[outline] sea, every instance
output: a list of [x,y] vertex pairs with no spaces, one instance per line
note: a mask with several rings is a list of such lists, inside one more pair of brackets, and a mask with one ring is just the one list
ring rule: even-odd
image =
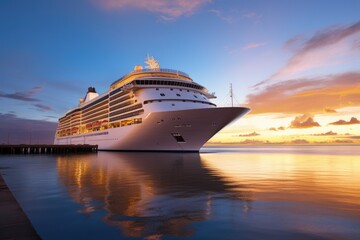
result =
[[246,147],[217,146],[201,148],[200,153],[106,152],[60,155],[0,155],[0,171],[7,184],[42,239],[240,239],[320,239],[360,239],[360,146],[254,146]]

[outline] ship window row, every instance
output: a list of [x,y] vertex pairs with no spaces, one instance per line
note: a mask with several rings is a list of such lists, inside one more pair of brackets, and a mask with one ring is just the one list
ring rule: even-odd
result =
[[100,98],[100,99],[97,100],[82,108],[82,110],[84,110],[89,108],[103,101],[108,99],[108,97],[110,96],[106,95],[105,96]]
[[65,120],[69,118],[73,118],[76,117],[81,116],[81,112],[77,112],[76,114],[68,114],[64,117],[63,117],[58,120]]
[[100,116],[106,115],[107,116],[108,116],[108,112],[107,111],[105,112],[99,112],[99,114],[94,115],[88,118],[82,119],[82,123],[87,122],[90,120],[97,118]]
[[[102,98],[96,101],[81,109],[77,109],[67,114],[63,117],[59,119],[59,122],[66,121],[75,116],[70,114],[73,114],[71,113],[78,112],[76,115],[77,116],[81,116],[81,110],[83,115],[84,114],[85,114],[99,106],[108,102],[109,101],[105,101],[107,99],[107,96],[106,98]],[[99,104],[98,103],[101,105],[96,106],[93,105]],[[103,101],[104,101],[102,104],[100,102]],[[90,108],[92,106],[94,107]]]
[[110,100],[113,100],[115,98],[121,97],[131,93],[132,92],[126,91],[120,91],[123,89],[119,88],[118,89],[110,93]]
[[113,96],[118,93],[121,92],[122,95],[123,94],[124,95],[128,93],[126,91],[122,92],[120,91],[122,91],[122,90],[121,86],[120,88],[118,88],[115,90],[111,92],[110,91],[110,96]]
[[80,109],[76,109],[68,113],[63,117],[58,120],[66,119],[65,118],[70,116],[72,114],[78,112],[80,113]]
[[127,96],[114,100],[110,102],[110,106],[112,106],[116,104],[120,103],[126,100],[130,99],[135,95],[127,95]]
[[[160,96],[165,96],[165,94],[164,93],[160,93]],[[177,93],[176,96],[181,97],[181,95]],[[194,96],[195,96],[195,95],[194,94]],[[197,98],[197,97],[196,96],[196,98]]]
[[123,103],[110,107],[110,112],[111,112],[118,109],[128,106],[134,103],[136,101],[128,101],[124,103]]
[[133,112],[126,114],[125,114],[115,117],[110,118],[110,122],[118,121],[118,120],[134,116],[140,115],[144,113],[144,111],[142,110],[138,110],[140,111]]
[[59,124],[58,127],[60,128],[72,126],[76,125],[80,125],[81,122],[79,120],[78,122],[74,122],[70,124],[71,123],[67,124]]
[[96,108],[91,111],[84,113],[82,117],[85,118],[83,117],[87,117],[91,115],[95,114],[100,111],[107,110],[108,110],[108,105],[106,104],[107,105],[103,105]]
[[135,124],[139,124],[142,123],[142,118],[134,118],[130,119],[126,119],[121,121],[115,122],[109,124],[106,119],[99,124],[94,124],[94,128],[92,124],[87,126],[85,125],[64,129],[57,129],[57,135],[58,137],[62,137],[81,134],[94,132],[111,128],[123,127]]
[[70,121],[66,122],[60,122],[59,125],[70,125]]
[[109,125],[110,128],[114,128],[127,126],[135,124],[139,124],[142,123],[142,118],[134,118],[132,119],[128,119],[117,122],[114,122],[110,124]]
[[89,113],[89,112],[101,107],[103,107],[103,106],[108,104],[108,100],[104,101],[95,105],[90,108],[83,110],[82,113],[83,115]]
[[112,112],[110,113],[110,117],[111,117],[127,112],[138,109],[142,107],[142,106],[141,102],[140,104],[138,104],[128,107],[118,110],[114,112]]
[[135,84],[142,85],[159,85],[176,86],[186,87],[190,88],[202,90],[203,88],[202,86],[195,84],[182,82],[174,81],[155,80],[134,80]]
[[108,126],[108,122],[107,118],[103,118],[95,121],[90,121],[92,122],[85,123],[85,128],[88,129],[98,129],[103,127],[107,127]]
[[95,116],[95,117],[87,119],[82,121],[82,124],[87,124],[92,122],[97,121],[103,118],[107,118],[108,116],[108,114],[106,113],[104,114]]
[[148,100],[144,101],[144,104],[146,104],[154,102],[166,102],[164,101],[171,102],[175,101],[178,102],[187,102],[200,103],[209,105],[216,106],[216,104],[210,102],[195,100],[188,100],[172,99],[151,99],[153,100]]

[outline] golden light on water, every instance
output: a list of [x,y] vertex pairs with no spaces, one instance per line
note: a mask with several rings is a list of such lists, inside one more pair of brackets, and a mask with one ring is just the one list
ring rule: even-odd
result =
[[[231,183],[235,187],[241,185],[241,191],[244,185],[247,186],[247,190],[251,192],[254,200],[294,201],[315,202],[320,205],[324,205],[326,199],[326,205],[334,207],[344,204],[351,204],[360,208],[360,162],[358,156],[354,155],[338,155],[300,154],[279,153],[263,154],[258,154],[254,153],[250,154],[223,154],[221,159],[218,158],[218,154],[202,154],[201,159],[203,166],[214,174],[220,176]],[[360,210],[355,213],[353,214],[360,214]]]

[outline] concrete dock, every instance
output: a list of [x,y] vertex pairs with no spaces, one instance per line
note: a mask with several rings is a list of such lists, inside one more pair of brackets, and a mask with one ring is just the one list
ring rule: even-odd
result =
[[31,223],[12,194],[8,188],[3,178],[0,173],[0,239],[33,240],[37,239],[41,239],[33,227]]
[[65,153],[72,153],[91,152],[95,152],[99,149],[97,145],[28,145],[24,144],[16,145],[6,145],[2,144],[4,145],[0,145],[0,154],[44,154]]

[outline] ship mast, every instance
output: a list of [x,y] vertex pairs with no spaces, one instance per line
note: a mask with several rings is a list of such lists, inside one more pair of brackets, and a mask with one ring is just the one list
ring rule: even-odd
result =
[[231,103],[231,107],[233,107],[233,92],[232,83],[230,83],[230,93]]

